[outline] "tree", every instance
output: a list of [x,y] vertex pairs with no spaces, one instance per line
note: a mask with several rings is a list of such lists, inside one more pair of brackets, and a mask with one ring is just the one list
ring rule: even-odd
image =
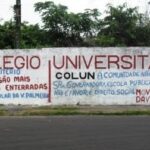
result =
[[[70,47],[93,46],[150,46],[150,19],[148,15],[138,13],[138,8],[128,8],[127,3],[120,6],[115,7],[108,5],[106,12],[106,16],[102,19],[100,19],[101,13],[96,9],[87,9],[81,13],[76,13],[68,12],[68,8],[63,5],[57,5],[53,2],[50,1],[46,2],[39,2],[35,4],[35,11],[41,14],[43,25],[41,28],[38,24],[32,25],[24,21],[21,25],[21,48],[29,48],[52,47]],[[11,49],[15,48],[15,21],[10,20],[0,25],[0,49],[7,49],[11,48]]]
[[67,8],[68,7],[61,5],[56,6],[53,2],[49,1],[44,3],[40,2],[35,4],[35,11],[37,11],[41,14],[43,23],[44,25],[44,30],[48,31],[47,32],[47,41],[50,45],[57,46],[65,45],[66,39],[67,20],[68,17]]
[[[22,34],[21,41],[21,48],[34,48],[47,46],[45,32],[44,30],[40,29],[39,25],[31,25],[26,22],[23,22],[21,25]],[[11,21],[6,21],[8,22],[4,22],[4,24],[0,24],[0,49],[14,49],[15,47],[15,22]]]
[[85,10],[85,12],[76,14],[74,13],[68,13],[68,9],[66,6],[60,5],[56,5],[52,2],[50,1],[42,3],[43,2],[40,2],[35,4],[35,11],[39,12],[41,14],[42,20],[44,24],[44,30],[48,31],[47,32],[49,43],[50,43],[54,46],[82,46],[86,45],[85,39],[90,38],[97,35],[97,26],[99,22],[99,20],[98,18],[100,15],[99,11],[96,9],[91,10],[89,9]]
[[139,15],[136,7],[134,8],[128,8],[126,4],[121,5],[123,6],[114,7],[110,5],[108,5],[108,10],[106,11],[107,15],[104,19],[103,23],[103,27],[99,34],[98,38],[100,42],[100,45],[105,46],[132,46],[136,45],[136,28],[139,17]]
[[37,47],[36,48],[45,46],[45,47],[47,46],[46,43],[47,45],[46,41],[47,37],[45,35],[45,31],[41,29],[40,28],[38,24],[32,25],[31,25],[26,22],[22,23],[22,28],[21,26],[22,34],[21,48],[33,48]]
[[150,46],[150,17],[147,11],[146,10],[145,14],[140,14],[140,16],[138,24],[136,30],[136,40],[137,46]]
[[3,23],[5,24],[0,24],[0,49],[11,49],[15,47],[15,33],[14,29],[15,25],[13,21],[7,21],[5,22]]

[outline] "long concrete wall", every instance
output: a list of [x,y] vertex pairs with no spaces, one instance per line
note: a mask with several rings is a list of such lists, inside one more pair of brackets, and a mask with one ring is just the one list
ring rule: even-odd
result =
[[103,48],[99,47],[97,48],[52,48],[44,49],[22,50],[0,50],[0,104],[13,104],[46,105],[150,105],[150,48],[139,47],[135,48],[131,47],[127,48]]

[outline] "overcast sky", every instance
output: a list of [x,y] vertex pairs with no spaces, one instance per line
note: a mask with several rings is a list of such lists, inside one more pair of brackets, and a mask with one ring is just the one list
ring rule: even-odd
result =
[[[82,12],[84,9],[89,8],[98,8],[102,14],[106,8],[106,4],[110,3],[116,6],[125,2],[127,2],[128,6],[132,7],[137,6],[139,7],[139,11],[141,12],[145,12],[148,8],[148,4],[147,6],[149,0],[50,0],[53,1],[57,4],[60,4],[68,6],[69,10],[69,11],[76,12]],[[47,1],[49,0],[21,0],[22,2],[22,19],[23,21],[27,21],[32,24],[38,23],[40,22],[40,18],[39,14],[34,12],[34,6],[33,8],[34,3],[41,1],[42,2]],[[13,5],[15,4],[16,0],[0,0],[0,19],[6,20],[10,20],[13,16]]]

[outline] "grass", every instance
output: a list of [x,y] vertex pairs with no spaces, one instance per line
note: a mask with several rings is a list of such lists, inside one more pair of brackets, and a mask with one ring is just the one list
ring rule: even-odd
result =
[[107,116],[111,115],[120,116],[140,115],[150,115],[150,107],[132,107],[123,107],[123,108],[116,106],[118,107],[109,107],[105,106],[99,107],[92,107],[88,106],[80,107],[67,106],[53,107],[48,106],[46,107],[27,107],[17,106],[19,107],[9,109],[8,107],[6,110],[5,106],[2,106],[2,109],[0,106],[0,116],[45,116],[62,115],[103,115]]

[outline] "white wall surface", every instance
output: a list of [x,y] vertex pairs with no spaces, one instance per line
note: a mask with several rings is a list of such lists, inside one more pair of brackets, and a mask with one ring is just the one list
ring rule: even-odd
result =
[[[0,104],[47,105],[117,105],[149,105],[150,103],[150,48],[143,47],[115,48],[103,48],[100,47],[96,48],[52,48],[44,49],[22,50],[0,50]],[[80,75],[84,76],[86,74],[92,74],[94,78],[86,76],[86,79],[81,79]],[[69,74],[74,76],[67,79],[64,78],[64,74],[67,78]],[[56,66],[61,68],[57,70]]]

